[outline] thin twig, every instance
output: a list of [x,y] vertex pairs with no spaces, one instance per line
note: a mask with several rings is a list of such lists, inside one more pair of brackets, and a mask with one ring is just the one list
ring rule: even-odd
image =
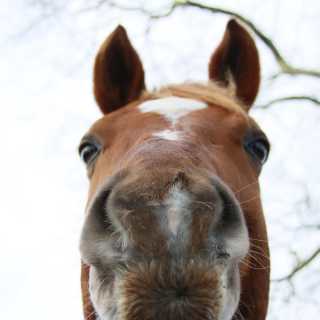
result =
[[208,11],[212,13],[220,13],[230,15],[235,17],[249,27],[260,39],[270,50],[275,58],[280,68],[281,73],[291,75],[302,75],[316,77],[320,78],[320,70],[315,70],[296,67],[292,65],[287,61],[276,47],[271,39],[264,34],[254,23],[247,18],[233,11],[207,5],[201,4],[197,2],[191,1],[175,1],[176,7],[180,6],[187,7],[193,7]]
[[100,0],[94,4],[81,9],[76,13],[80,13],[99,9],[103,6],[106,5],[112,8],[115,8],[120,10],[138,12],[142,13],[147,16],[151,19],[158,19],[166,17],[171,15],[171,14],[177,6],[179,4],[175,2],[168,8],[168,10],[162,14],[155,14],[150,11],[146,10],[144,7],[138,6],[137,7],[133,6],[128,6],[120,5],[117,3],[113,1],[107,0]]
[[320,253],[320,248],[319,248],[306,259],[297,264],[289,274],[281,278],[275,279],[274,281],[278,282],[289,281],[298,273],[315,260]]
[[[131,11],[140,12],[152,19],[158,19],[170,16],[178,7],[191,7],[196,8],[214,13],[220,13],[235,17],[250,28],[256,35],[270,50],[275,58],[280,69],[280,71],[275,77],[281,74],[294,75],[292,76],[302,75],[320,78],[320,70],[301,68],[294,66],[288,62],[280,52],[271,39],[262,32],[252,21],[236,12],[229,10],[199,3],[194,1],[184,0],[174,0],[171,5],[167,10],[167,11],[161,14],[156,14],[148,10],[141,6],[125,6],[117,4],[116,1],[104,0],[98,0],[95,4],[86,7],[76,12],[79,13],[98,9],[105,5],[127,11]],[[36,23],[32,23],[32,27],[40,22],[36,21]]]
[[255,108],[265,109],[270,107],[278,103],[290,101],[308,101],[318,106],[320,106],[320,100],[311,96],[287,96],[285,97],[277,98],[270,101],[262,105],[255,106],[257,107]]

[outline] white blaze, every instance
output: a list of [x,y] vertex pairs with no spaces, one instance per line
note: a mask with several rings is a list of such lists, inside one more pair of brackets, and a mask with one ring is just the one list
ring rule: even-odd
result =
[[203,102],[191,99],[176,97],[166,97],[164,98],[150,100],[143,102],[139,107],[140,111],[144,113],[148,112],[152,112],[157,113],[165,117],[174,126],[177,121],[182,117],[194,111],[203,109],[208,106]]
[[178,97],[166,97],[164,98],[150,100],[143,102],[139,107],[140,111],[144,113],[149,112],[156,113],[161,115],[170,122],[172,130],[168,129],[158,132],[152,135],[166,140],[175,141],[179,140],[180,136],[179,131],[174,130],[175,125],[179,119],[187,115],[191,112],[203,109],[207,107],[205,103],[196,100]]
[[179,140],[180,135],[178,131],[175,131],[166,129],[166,130],[161,131],[153,134],[154,138],[155,137],[161,138],[167,140],[175,141]]

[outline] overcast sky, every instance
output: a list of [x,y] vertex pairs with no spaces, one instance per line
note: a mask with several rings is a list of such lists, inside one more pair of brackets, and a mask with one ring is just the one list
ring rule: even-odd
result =
[[[76,150],[79,140],[94,120],[101,117],[92,97],[92,63],[99,44],[120,23],[125,26],[144,63],[149,88],[163,84],[188,80],[206,80],[208,59],[223,33],[228,16],[214,15],[194,9],[178,10],[168,18],[150,23],[146,17],[135,12],[129,13],[103,7],[98,10],[81,10],[93,1],[50,1],[2,0],[0,6],[0,34],[1,56],[0,62],[1,116],[0,134],[2,138],[1,155],[0,247],[1,251],[0,278],[0,319],[82,319],[80,293],[78,240],[83,218],[88,183],[84,167],[78,158]],[[267,110],[255,109],[252,114],[265,130],[272,143],[271,157],[262,174],[262,195],[272,248],[272,278],[276,279],[286,275],[296,263],[295,256],[306,258],[320,243],[319,230],[301,226],[320,224],[320,172],[318,168],[320,161],[320,109],[307,102],[291,102],[277,105]],[[309,0],[233,1],[222,4],[248,17],[273,39],[285,57],[296,66],[320,69],[320,48],[319,41],[320,19],[320,2]],[[320,262],[318,258],[306,271],[299,273],[292,287],[286,282],[272,285],[269,319],[315,319],[319,316],[320,276]],[[288,95],[319,95],[320,79],[282,76],[273,81],[269,80],[278,69],[271,54],[258,39],[257,43],[261,56],[263,83],[256,106],[275,98]],[[148,1],[148,8],[164,7],[165,1]],[[222,5],[221,1],[206,1],[213,5]]]

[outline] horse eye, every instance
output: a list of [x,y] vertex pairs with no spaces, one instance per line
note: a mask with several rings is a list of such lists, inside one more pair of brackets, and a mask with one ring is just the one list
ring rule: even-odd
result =
[[264,137],[261,137],[250,140],[246,143],[245,144],[245,149],[250,156],[255,160],[259,162],[260,165],[262,165],[267,161],[270,147],[268,142]]
[[100,149],[100,147],[98,143],[91,141],[85,141],[81,143],[79,147],[79,153],[80,157],[85,164],[88,165],[96,158],[99,153]]

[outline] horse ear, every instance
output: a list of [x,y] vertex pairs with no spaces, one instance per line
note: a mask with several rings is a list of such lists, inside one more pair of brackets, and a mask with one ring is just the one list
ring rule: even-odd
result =
[[121,107],[138,98],[141,94],[145,87],[144,78],[144,72],[142,64],[137,53],[129,41],[126,31],[122,26],[118,26],[102,45],[96,57],[94,68],[94,94],[97,102],[101,110],[104,114],[114,111]]
[[234,86],[236,95],[245,105],[247,111],[249,110],[258,92],[260,80],[260,66],[258,52],[253,39],[245,28],[240,25],[236,20],[233,19],[228,22],[224,36],[220,44],[210,59],[209,68],[209,78],[219,82],[225,86]]

